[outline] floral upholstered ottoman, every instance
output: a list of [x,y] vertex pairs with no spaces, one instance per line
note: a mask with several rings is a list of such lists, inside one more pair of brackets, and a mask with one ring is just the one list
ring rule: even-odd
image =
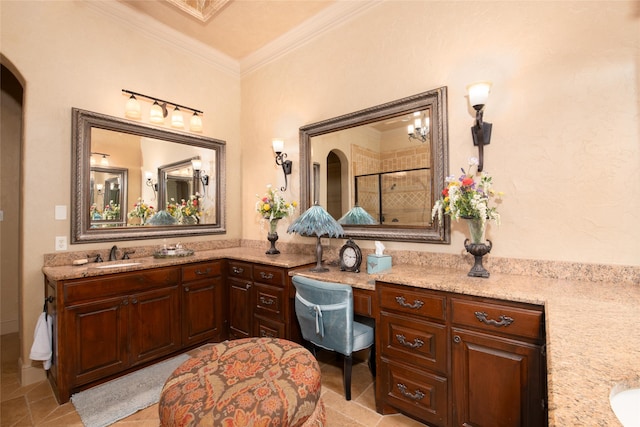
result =
[[319,365],[311,353],[303,347],[287,340],[271,338],[248,338],[206,345],[197,350],[190,359],[186,361],[173,372],[164,385],[159,402],[159,413],[161,426],[290,426],[321,427],[325,425],[325,415],[324,406],[320,398],[321,384]]

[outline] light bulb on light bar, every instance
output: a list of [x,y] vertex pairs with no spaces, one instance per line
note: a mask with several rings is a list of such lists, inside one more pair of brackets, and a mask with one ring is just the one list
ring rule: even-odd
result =
[[141,119],[141,108],[139,102],[135,97],[136,96],[132,95],[127,101],[125,108],[125,117],[133,119]]
[[149,119],[151,123],[160,124],[164,123],[164,115],[162,107],[159,105],[157,101],[155,101],[152,106],[151,106],[149,115]]
[[175,108],[172,114],[171,121],[171,125],[172,127],[181,129],[184,128],[184,121],[182,113],[177,106]]
[[200,116],[199,116],[195,111],[190,120],[190,130],[196,132],[202,132],[202,120]]

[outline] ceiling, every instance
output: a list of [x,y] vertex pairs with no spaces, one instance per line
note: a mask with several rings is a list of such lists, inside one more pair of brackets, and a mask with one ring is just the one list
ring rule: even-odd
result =
[[[238,61],[254,53],[299,26],[336,2],[335,0],[159,0],[151,1],[129,0],[118,0],[122,3],[187,36],[197,40]],[[207,12],[212,15],[207,19]],[[205,9],[203,14],[201,8]]]

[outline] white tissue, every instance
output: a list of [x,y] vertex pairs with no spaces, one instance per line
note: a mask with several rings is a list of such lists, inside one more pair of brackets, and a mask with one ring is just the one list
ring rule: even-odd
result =
[[384,253],[385,246],[379,241],[375,241],[375,254],[379,256],[383,255]]

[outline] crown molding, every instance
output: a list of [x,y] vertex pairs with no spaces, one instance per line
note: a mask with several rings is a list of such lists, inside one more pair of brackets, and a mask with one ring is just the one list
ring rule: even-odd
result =
[[115,20],[153,40],[170,45],[191,55],[196,57],[222,71],[235,77],[240,77],[240,67],[239,62],[211,47],[199,41],[185,35],[163,24],[148,16],[117,1],[94,1],[88,0],[83,3],[103,15]]
[[253,53],[240,60],[240,70],[242,76],[246,75],[273,61],[289,52],[298,48],[324,33],[352,19],[385,0],[374,0],[352,1],[339,0],[334,4],[326,8],[319,13]]

